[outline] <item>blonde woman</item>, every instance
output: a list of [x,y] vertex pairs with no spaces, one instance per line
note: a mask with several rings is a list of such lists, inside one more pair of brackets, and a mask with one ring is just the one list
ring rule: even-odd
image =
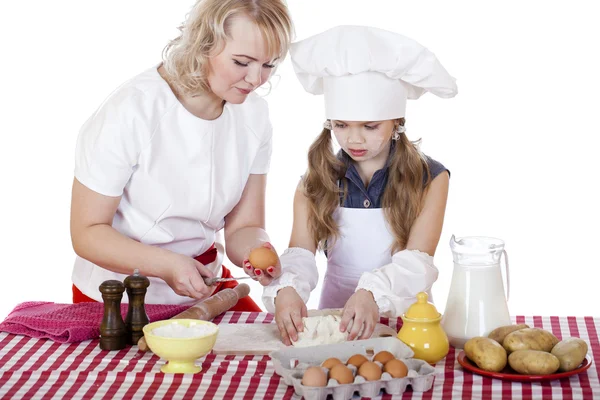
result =
[[[266,82],[287,53],[293,29],[288,11],[283,0],[199,0],[193,7],[181,29],[181,34],[164,49],[163,62],[148,69],[117,88],[82,127],[77,141],[75,171],[72,193],[71,224],[72,243],[77,256],[72,275],[74,301],[102,301],[98,286],[107,279],[122,280],[136,269],[152,281],[145,298],[148,304],[178,304],[204,298],[216,291],[237,285],[236,281],[218,286],[206,286],[202,277],[229,277],[231,272],[222,265],[224,253],[222,246],[214,244],[216,235],[223,227],[229,260],[241,267],[250,249],[261,246],[270,246],[264,219],[266,175],[270,160],[272,131],[266,102],[253,91]],[[249,297],[236,305],[236,310],[259,311],[259,307]]]
[[[308,170],[298,186],[294,201],[294,221],[289,247],[280,257],[282,273],[277,279],[259,278],[264,287],[263,300],[268,310],[275,313],[278,326],[285,344],[297,340],[297,332],[303,330],[301,317],[306,316],[306,303],[319,278],[314,256],[318,249],[325,250],[328,261],[320,299],[319,309],[344,309],[340,329],[343,333],[354,320],[348,339],[370,337],[380,316],[400,316],[413,301],[419,291],[429,292],[438,275],[432,259],[441,233],[448,191],[449,174],[443,165],[424,155],[406,136],[405,126],[406,99],[416,99],[427,91],[441,97],[453,97],[457,91],[455,82],[430,51],[412,40],[398,34],[368,27],[341,26],[294,44],[290,51],[296,74],[306,90],[314,94],[324,94],[326,123],[308,152]],[[333,152],[332,133],[341,149],[337,155]]]

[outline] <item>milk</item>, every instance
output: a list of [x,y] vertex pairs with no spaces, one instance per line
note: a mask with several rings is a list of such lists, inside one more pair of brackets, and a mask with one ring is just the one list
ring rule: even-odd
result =
[[[451,284],[445,311],[442,320],[442,326],[448,337],[450,344],[456,348],[463,348],[466,341],[473,337],[480,336],[486,336],[493,330],[501,326],[510,325],[511,321],[504,289],[500,260],[502,254],[506,254],[503,249],[504,243],[498,239],[490,238],[466,238],[451,243],[454,259],[454,266]],[[507,285],[509,285],[508,264],[506,262],[507,274]]]

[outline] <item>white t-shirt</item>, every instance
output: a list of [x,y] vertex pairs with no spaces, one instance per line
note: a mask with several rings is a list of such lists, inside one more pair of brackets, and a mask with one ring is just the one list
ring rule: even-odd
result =
[[[95,192],[108,196],[122,196],[112,223],[113,228],[125,235],[142,243],[159,247],[192,257],[202,254],[214,243],[216,234],[224,225],[224,218],[239,201],[250,174],[264,174],[268,172],[272,146],[272,129],[269,119],[267,103],[255,94],[250,94],[244,103],[237,105],[226,103],[221,116],[213,121],[203,120],[193,115],[182,106],[155,66],[130,80],[117,89],[84,124],[79,134],[76,147],[75,176],[79,182]],[[123,280],[127,276],[106,270],[77,256],[72,276],[73,283],[88,297],[101,301],[100,284],[107,279]],[[145,297],[148,304],[177,304],[189,302],[191,298],[179,296],[161,279],[150,278],[151,284]],[[223,252],[221,246],[216,262],[208,265],[220,277]]]

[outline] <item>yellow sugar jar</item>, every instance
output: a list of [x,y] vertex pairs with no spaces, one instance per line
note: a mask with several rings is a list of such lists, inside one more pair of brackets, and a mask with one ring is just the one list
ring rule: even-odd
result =
[[431,364],[435,364],[446,356],[449,350],[449,342],[446,334],[440,324],[442,316],[437,310],[434,305],[428,302],[428,295],[424,291],[417,294],[417,302],[410,306],[408,310],[401,317],[403,321],[403,325],[398,333],[397,337],[414,351],[414,358],[423,360]]

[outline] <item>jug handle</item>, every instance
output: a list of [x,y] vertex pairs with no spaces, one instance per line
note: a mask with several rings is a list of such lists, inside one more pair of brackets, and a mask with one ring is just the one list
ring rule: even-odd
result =
[[510,288],[509,266],[508,256],[506,250],[503,250],[503,254],[505,259],[506,282],[507,283],[506,287],[507,287],[506,295],[506,299],[507,301],[509,300]]

